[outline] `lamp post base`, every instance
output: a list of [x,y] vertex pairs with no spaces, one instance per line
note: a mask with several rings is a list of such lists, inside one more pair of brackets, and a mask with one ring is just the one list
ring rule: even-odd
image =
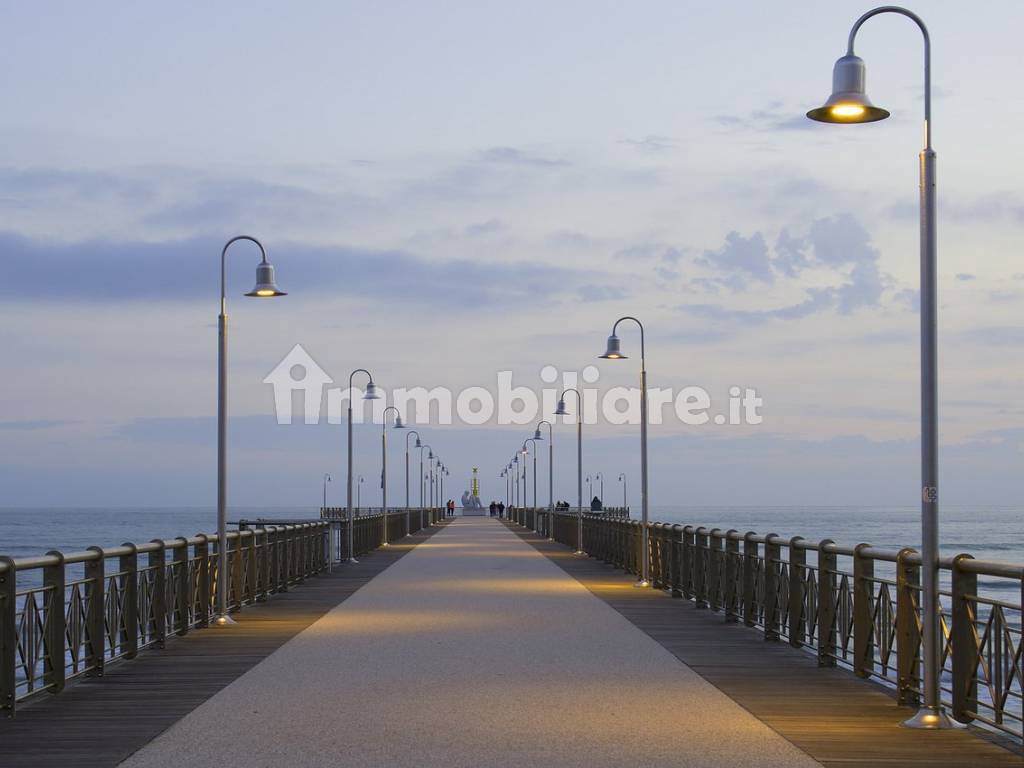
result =
[[960,727],[957,723],[945,713],[941,707],[926,707],[922,706],[913,717],[900,723],[902,727],[927,730],[945,730]]
[[217,614],[214,618],[212,622],[214,626],[228,626],[235,625],[238,623],[229,615],[225,613],[223,614]]
[[582,550],[577,550],[572,553],[576,556],[585,556],[586,552]]
[[346,562],[353,564],[357,564],[360,562],[354,557],[350,557]]
[[632,585],[635,588],[646,588],[650,587],[650,581],[642,579],[640,579]]

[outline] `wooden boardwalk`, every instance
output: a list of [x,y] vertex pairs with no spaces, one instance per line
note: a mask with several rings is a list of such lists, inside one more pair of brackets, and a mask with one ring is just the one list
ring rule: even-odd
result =
[[574,557],[568,548],[512,524],[511,529],[714,686],[815,760],[830,768],[898,768],[960,768],[988,766],[1023,768],[1024,758],[1019,747],[1000,737],[989,737],[973,728],[935,733],[912,730],[898,726],[913,710],[897,706],[885,689],[841,669],[819,668],[815,659],[781,642],[766,642],[761,634],[740,624],[726,624],[722,614],[695,608],[691,601],[671,598],[666,592],[630,588],[635,578],[592,558]]
[[[15,719],[0,720],[0,767],[15,768],[58,765],[68,768],[101,768],[115,766],[271,654],[441,528],[434,526],[404,539],[390,547],[363,555],[357,564],[336,566],[331,574],[315,576],[264,603],[249,606],[234,616],[239,624],[225,631],[206,629],[168,640],[164,650],[142,652],[136,660],[110,665],[102,678],[83,678],[58,696],[37,699],[20,707]],[[273,691],[266,692],[268,701],[273,700]]]

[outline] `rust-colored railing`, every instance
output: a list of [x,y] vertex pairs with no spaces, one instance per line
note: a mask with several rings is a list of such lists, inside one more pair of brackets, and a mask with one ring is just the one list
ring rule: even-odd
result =
[[[69,680],[84,675],[102,675],[106,664],[135,657],[142,649],[163,647],[167,638],[207,626],[213,617],[218,578],[218,536],[201,535],[107,548],[93,547],[78,553],[51,552],[39,557],[14,559],[0,556],[0,711],[13,716],[18,703],[40,693],[59,693]],[[278,593],[329,567],[328,522],[318,522],[262,527],[227,533],[229,607],[233,612]]]
[[[758,628],[766,636],[814,652],[822,666],[842,665],[862,677],[876,679],[895,688],[899,703],[915,707],[921,694],[921,557],[915,549],[883,550],[864,543],[850,548],[830,541],[807,542],[803,538],[651,522],[649,529],[651,574],[654,586],[695,602],[697,607],[721,613],[725,620]],[[943,635],[941,692],[951,714],[961,722],[977,721],[1021,739],[1024,722],[1022,684],[1024,677],[1024,645],[1021,626],[1024,601],[1024,565],[981,561],[965,554],[941,559],[940,615]],[[555,514],[554,539],[632,573],[639,573],[641,538],[640,521],[584,514],[582,543],[577,541],[577,516],[565,512]]]

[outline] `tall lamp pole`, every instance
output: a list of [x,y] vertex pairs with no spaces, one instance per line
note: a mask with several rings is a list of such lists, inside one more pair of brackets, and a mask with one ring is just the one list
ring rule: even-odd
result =
[[627,357],[621,353],[620,339],[616,334],[618,325],[625,320],[633,321],[640,328],[641,356],[640,385],[641,389],[641,487],[642,527],[641,542],[642,553],[641,562],[641,574],[636,586],[645,587],[650,585],[649,573],[650,561],[649,563],[648,472],[647,443],[647,428],[648,414],[644,327],[636,317],[624,316],[615,322],[608,340],[605,353],[598,357],[605,359],[619,360]]
[[568,392],[572,392],[576,395],[577,403],[577,465],[577,488],[578,492],[577,515],[577,548],[575,554],[583,556],[583,526],[582,517],[583,513],[582,494],[583,477],[582,472],[582,433],[583,413],[581,392],[574,388],[568,388],[562,392],[554,414],[562,416],[568,415],[564,396]]
[[[408,531],[411,527],[410,492],[409,459],[410,448],[409,440],[412,435],[416,435],[416,447],[420,447],[420,434],[415,430],[410,430],[406,435],[405,460],[405,479],[407,526]],[[422,511],[421,514],[421,528],[423,527],[422,522]]]
[[387,414],[392,411],[396,414],[394,426],[395,429],[404,429],[404,424],[402,421],[399,409],[394,406],[387,406],[382,413],[382,469],[381,480],[383,517],[383,537],[382,546],[389,547],[388,532],[387,477]]
[[543,440],[543,438],[540,427],[547,424],[548,432],[549,464],[549,494],[548,517],[548,540],[553,542],[553,525],[554,521],[553,517],[554,511],[553,486],[553,428],[551,422],[542,419],[535,428],[534,440]]
[[590,475],[587,475],[586,480],[588,487],[588,498],[590,498],[592,504],[593,492],[593,481]]
[[433,460],[432,448],[427,444],[422,443],[418,438],[417,445],[420,449],[419,462],[420,492],[421,526],[426,527],[430,526],[429,518],[425,518],[425,496],[426,492],[427,476],[424,470],[423,457],[423,451],[428,450],[428,460]]
[[885,13],[895,13],[908,18],[917,25],[923,35],[924,71],[924,108],[923,147],[919,155],[920,277],[921,480],[922,588],[923,701],[916,714],[904,723],[908,728],[939,729],[954,727],[940,704],[941,648],[938,566],[939,553],[937,367],[937,319],[936,156],[931,144],[931,49],[929,32],[923,20],[913,12],[898,6],[884,6],[868,11],[855,22],[849,34],[847,53],[834,64],[832,94],[823,106],[807,113],[808,118],[825,123],[854,124],[873,122],[889,117],[889,111],[873,105],[865,93],[865,62],[854,54],[855,38],[862,25],[870,18]]
[[533,451],[533,507],[536,514],[537,504],[537,461],[536,438],[527,438],[523,444],[523,451],[524,457],[527,453],[526,443],[532,443]]
[[218,467],[217,488],[218,570],[216,581],[217,591],[215,625],[225,626],[235,623],[228,613],[228,593],[229,587],[227,547],[227,468],[226,445],[227,392],[227,349],[226,276],[226,256],[231,244],[243,240],[253,243],[260,249],[261,260],[257,267],[256,286],[246,296],[264,298],[287,295],[276,286],[274,268],[267,260],[266,252],[262,244],[254,237],[243,235],[230,239],[224,246],[221,253],[220,308],[218,319],[218,417],[217,450]]
[[519,508],[520,504],[520,482],[519,459],[518,451],[513,457],[512,462],[514,466],[515,480],[515,488],[514,505]]
[[619,481],[623,483],[623,510],[624,512],[628,505],[627,500],[627,477],[624,473],[620,473],[618,477]]
[[364,478],[361,474],[358,477],[358,482],[356,491],[357,497],[357,503],[356,505],[357,509],[361,509],[361,486],[364,482]]
[[348,393],[347,428],[347,514],[349,524],[348,547],[348,560],[353,563],[359,562],[354,558],[354,512],[352,504],[353,488],[353,414],[352,399],[353,379],[357,373],[365,373],[369,381],[363,396],[363,400],[374,400],[380,398],[371,374],[366,369],[358,368],[350,373]]
[[323,508],[326,512],[327,504],[327,484],[332,481],[331,475],[329,473],[325,473],[323,477]]

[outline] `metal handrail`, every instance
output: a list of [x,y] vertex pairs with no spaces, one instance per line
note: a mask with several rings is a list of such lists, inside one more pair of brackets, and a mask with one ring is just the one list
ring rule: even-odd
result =
[[[723,613],[727,621],[741,621],[764,632],[766,639],[781,640],[817,654],[820,666],[844,666],[862,677],[875,679],[895,688],[899,703],[916,707],[922,693],[921,650],[922,557],[914,548],[895,550],[864,544],[846,547],[829,540],[815,542],[796,537],[652,521],[647,527],[653,585],[704,608]],[[982,723],[1024,741],[1024,650],[1021,627],[1024,616],[1024,564],[981,560],[965,554],[939,558],[939,569],[949,582],[938,592],[942,628],[943,701],[957,720]],[[561,510],[552,524],[555,540],[635,574],[640,572],[642,521],[584,513],[582,541],[578,541],[576,513]],[[979,577],[1008,580],[1022,602],[979,592]],[[548,525],[524,514],[521,524]],[[852,560],[852,567],[840,567],[840,557]],[[816,561],[808,562],[808,552],[816,553]]]

